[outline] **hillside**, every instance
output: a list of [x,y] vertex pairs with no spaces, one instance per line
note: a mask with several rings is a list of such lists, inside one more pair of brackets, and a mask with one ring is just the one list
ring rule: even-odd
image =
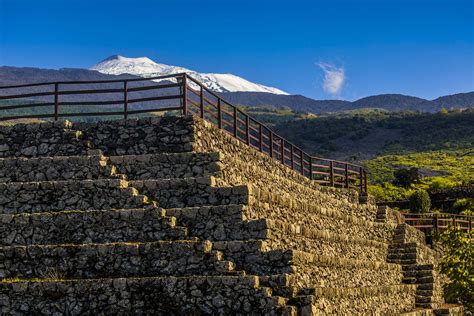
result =
[[[378,108],[389,109],[393,111],[408,110],[418,110],[422,111],[425,109],[420,108],[420,104],[426,104],[428,100],[423,99],[415,97],[407,96],[399,94],[382,94],[384,95],[371,96],[360,99],[352,103],[352,107],[360,109],[361,108]],[[429,111],[428,106],[426,111]]]
[[29,67],[11,67],[5,66],[0,68],[0,86],[4,86],[28,83],[63,81],[81,81],[104,80],[109,80],[127,78],[137,78],[136,76],[128,75],[119,75],[121,76],[103,74],[99,72],[84,69],[74,68],[63,68],[58,70],[48,69],[44,69]]
[[452,150],[472,148],[474,143],[474,110],[458,111],[432,114],[426,113],[422,114],[413,112],[390,112],[375,110],[369,111],[358,111],[335,115],[330,115],[309,119],[303,119],[277,123],[274,127],[278,133],[291,140],[311,153],[323,155],[331,158],[347,160],[363,160],[387,153],[396,153],[419,152],[437,150]]
[[[227,92],[221,94],[225,99],[236,105],[259,107],[271,106],[281,109],[288,108],[294,111],[298,111],[319,114],[323,113],[356,110],[364,108],[377,108],[392,111],[409,110],[427,112],[437,112],[443,107],[449,109],[474,107],[474,92],[464,93],[440,97],[432,101],[422,99],[415,97],[396,94],[385,94],[363,98],[352,102],[341,100],[316,100],[300,95],[288,95],[260,92]],[[67,68],[58,70],[32,68],[0,67],[0,86],[4,86],[25,83],[77,80],[100,80],[136,77],[131,75],[121,75],[105,74],[92,70]]]

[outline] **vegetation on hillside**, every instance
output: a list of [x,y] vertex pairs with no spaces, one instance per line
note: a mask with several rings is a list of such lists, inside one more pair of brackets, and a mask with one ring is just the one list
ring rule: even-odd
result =
[[474,259],[474,248],[471,239],[474,238],[473,234],[467,234],[459,229],[452,227],[440,234],[439,238],[445,248],[445,253],[441,262],[441,272],[449,277],[449,281],[444,287],[444,293],[446,301],[450,303],[462,303],[466,308],[472,312],[474,311]]
[[[331,155],[332,152],[344,150],[344,143],[348,140],[355,142],[362,141],[373,133],[378,133],[382,130],[390,130],[399,132],[396,138],[384,140],[380,147],[386,153],[398,153],[417,152],[435,150],[453,150],[473,147],[474,131],[474,110],[457,111],[433,114],[412,112],[389,112],[381,110],[365,110],[361,111],[344,112],[339,114],[321,116],[316,118],[294,121],[287,121],[276,125],[275,129],[283,136],[294,141],[308,151],[316,154]],[[353,153],[347,152],[348,157]]]
[[[276,122],[275,129],[285,137],[309,152],[327,157],[348,160],[355,160],[365,165],[369,172],[369,191],[380,201],[410,200],[410,197],[420,190],[425,190],[430,193],[440,189],[449,190],[474,182],[474,110],[456,111],[443,110],[435,114],[411,112],[389,112],[378,109],[363,109],[322,115],[317,117],[307,118],[290,111],[279,113],[278,120],[267,119],[272,113],[262,117],[263,121]],[[396,174],[409,174],[411,170],[416,170],[417,179],[412,179],[407,183],[401,183]],[[356,155],[354,150],[363,151],[365,156]]]

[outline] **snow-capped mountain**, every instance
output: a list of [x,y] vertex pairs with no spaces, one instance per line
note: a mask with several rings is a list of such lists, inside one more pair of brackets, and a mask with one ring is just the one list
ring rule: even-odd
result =
[[114,55],[104,60],[92,67],[91,70],[95,70],[105,74],[111,74],[115,75],[124,74],[131,74],[146,77],[156,76],[180,73],[186,72],[191,76],[199,81],[211,90],[218,92],[235,92],[239,91],[254,92],[262,92],[284,95],[289,94],[279,89],[251,82],[243,78],[230,74],[205,73],[201,73],[181,67],[162,64],[157,63],[147,57],[133,58],[129,58],[118,55]]

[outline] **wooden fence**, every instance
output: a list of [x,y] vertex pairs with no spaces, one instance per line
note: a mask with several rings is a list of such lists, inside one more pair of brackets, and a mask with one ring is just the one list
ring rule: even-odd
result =
[[[292,169],[322,185],[356,189],[365,194],[367,190],[367,173],[362,166],[346,162],[311,156],[300,148],[274,132],[270,128],[251,117],[235,106],[231,104],[196,80],[185,73],[145,78],[85,81],[68,81],[19,85],[0,87],[0,120],[29,119],[51,119],[56,120],[60,118],[109,116],[127,119],[131,116],[139,114],[174,111],[183,115],[194,114],[214,124],[248,145],[271,157]],[[12,114],[8,111],[24,111],[30,108],[30,112]]]
[[451,226],[456,227],[460,229],[465,232],[470,233],[472,229],[473,216],[445,213],[402,213],[402,220],[406,223],[426,233],[430,233],[433,231],[437,232],[441,232]]

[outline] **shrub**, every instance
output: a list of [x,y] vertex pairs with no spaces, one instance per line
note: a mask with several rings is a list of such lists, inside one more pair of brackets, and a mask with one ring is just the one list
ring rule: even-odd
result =
[[386,182],[380,185],[370,185],[368,188],[370,194],[374,196],[377,202],[388,201],[407,200],[411,194],[412,194],[413,190],[395,186],[388,182]]
[[394,178],[393,184],[399,186],[404,187],[408,187],[415,183],[418,183],[420,179],[420,174],[419,176],[418,168],[414,167],[412,167],[408,169],[398,169],[394,171]]
[[471,245],[472,231],[470,234],[462,232],[459,228],[451,227],[439,235],[441,241],[445,247],[445,253],[441,262],[441,272],[449,277],[449,282],[444,287],[444,294],[445,298],[448,303],[461,303],[472,312],[474,309],[474,278],[471,277],[474,275],[474,249]]
[[473,211],[474,213],[474,199],[472,198],[462,198],[464,199],[459,199],[453,204],[452,209],[452,213],[462,214],[466,214],[467,215],[472,214]]
[[442,107],[439,112],[441,114],[445,115],[449,113],[447,109],[443,107]]
[[431,202],[430,197],[427,191],[425,190],[417,190],[411,194],[409,201],[410,201],[409,205],[411,210],[416,213],[426,213],[430,211],[431,206]]
[[461,181],[456,181],[449,178],[437,177],[430,177],[426,182],[428,189],[429,192],[443,190],[448,190],[460,185]]

